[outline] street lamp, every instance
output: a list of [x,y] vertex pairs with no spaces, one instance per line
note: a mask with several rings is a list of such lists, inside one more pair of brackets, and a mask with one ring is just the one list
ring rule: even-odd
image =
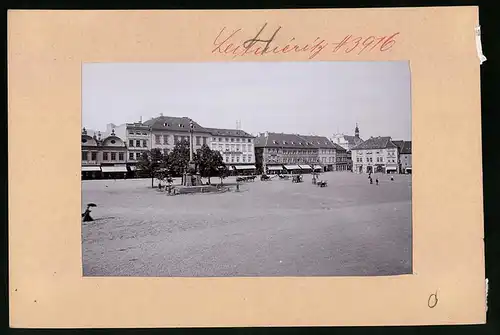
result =
[[[189,161],[188,172],[186,173],[185,184],[187,186],[194,186],[193,179],[193,175],[196,175],[196,166],[194,160],[194,147],[193,140],[194,124],[192,120],[190,120],[189,125],[190,140],[189,141]],[[199,178],[196,178],[197,182]]]

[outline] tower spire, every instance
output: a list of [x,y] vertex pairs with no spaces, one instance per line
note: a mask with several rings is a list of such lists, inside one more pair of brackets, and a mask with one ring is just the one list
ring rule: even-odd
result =
[[359,137],[359,129],[358,124],[356,121],[355,133],[355,137]]

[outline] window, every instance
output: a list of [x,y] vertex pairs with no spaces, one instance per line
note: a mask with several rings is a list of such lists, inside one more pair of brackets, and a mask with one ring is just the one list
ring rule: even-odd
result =
[[129,140],[129,145],[130,147],[134,147],[134,141],[133,140]]
[[156,144],[160,144],[160,135],[155,135],[155,142]]
[[104,152],[103,155],[103,160],[107,161],[108,159],[108,152]]
[[235,146],[233,143],[231,146],[231,151],[234,152],[235,150]]
[[121,152],[119,154],[119,160],[122,161],[124,160],[124,154],[125,153]]
[[231,156],[231,162],[234,162],[234,156]]
[[143,140],[143,147],[147,147],[147,140]]
[[225,141],[228,142],[230,140],[227,138],[225,138]]
[[248,143],[251,143],[251,139],[248,139]]
[[138,153],[140,152],[136,153],[136,160],[139,160],[141,157],[142,153]]
[[135,133],[133,131],[129,131],[129,135],[133,135]]
[[147,133],[145,132],[143,132],[142,135],[147,135]]
[[200,145],[201,141],[201,137],[200,136],[196,136],[196,145]]
[[203,137],[203,145],[207,145],[207,137]]
[[240,157],[238,155],[236,158],[236,162],[239,162],[240,161]]
[[140,147],[141,145],[141,141],[140,140],[136,140],[136,147]]
[[234,138],[231,138],[231,142],[234,142]]
[[94,161],[98,160],[97,159],[97,152],[92,152],[91,155],[91,159]]
[[82,160],[86,161],[88,157],[88,152],[86,151],[82,151]]
[[129,153],[129,158],[130,160],[134,160],[134,153],[130,152],[132,153]]
[[240,144],[236,144],[236,151],[240,151],[241,147],[240,149]]
[[230,147],[229,149],[229,144],[226,144],[225,147],[226,151],[229,151]]
[[221,142],[222,142],[222,138],[218,138],[218,141]]
[[163,138],[163,143],[166,145],[170,144],[169,143],[168,139],[168,135],[164,135]]
[[179,142],[179,137],[176,135],[174,135],[174,144],[180,143]]
[[224,145],[220,144],[219,144],[218,148],[219,146],[219,151],[223,151],[223,146]]
[[116,142],[114,139],[110,141],[112,143],[110,144],[115,144]]
[[141,133],[140,132],[136,132],[136,135],[141,135]]
[[229,162],[229,157],[227,156],[225,156],[225,161],[226,163]]
[[112,152],[111,155],[111,159],[112,161],[116,160],[116,152]]

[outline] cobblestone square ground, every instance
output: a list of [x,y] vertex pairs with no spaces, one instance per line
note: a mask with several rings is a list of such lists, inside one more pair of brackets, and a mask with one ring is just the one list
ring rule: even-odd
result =
[[377,174],[381,185],[370,185],[367,176],[344,172],[327,172],[319,178],[328,181],[328,187],[320,188],[311,184],[311,175],[305,175],[303,183],[274,179],[265,183],[259,180],[243,184],[239,193],[205,194],[168,196],[151,188],[151,179],[115,180],[94,180],[82,182],[82,211],[85,203],[94,202],[99,206],[91,210],[95,221],[82,223],[83,275],[88,276],[173,276],[177,277],[208,276],[364,276],[407,274],[412,272],[411,181],[411,175],[396,175],[392,182],[389,175]]

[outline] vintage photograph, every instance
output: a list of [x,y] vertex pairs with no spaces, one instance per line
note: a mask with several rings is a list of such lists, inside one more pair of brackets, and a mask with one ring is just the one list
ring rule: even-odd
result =
[[412,274],[412,189],[411,74],[407,61],[352,61],[316,62],[127,63],[86,63],[82,65],[81,192],[82,263],[84,276],[182,277],[385,276]]

